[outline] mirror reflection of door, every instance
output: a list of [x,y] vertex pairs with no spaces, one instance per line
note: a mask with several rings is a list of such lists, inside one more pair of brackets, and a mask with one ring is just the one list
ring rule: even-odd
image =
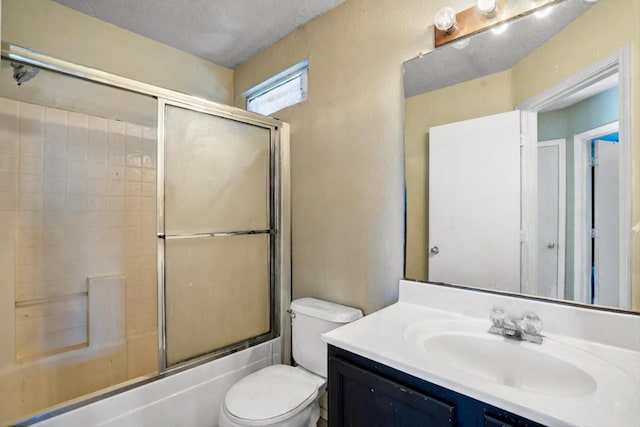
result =
[[618,177],[619,153],[619,134],[615,132],[592,141],[594,161],[592,162],[593,214],[593,231],[592,236],[593,246],[592,267],[593,271],[592,292],[592,302],[596,304],[619,306],[619,247],[618,243],[619,217],[619,181]]
[[493,289],[520,292],[520,111],[512,111],[500,114],[429,128],[429,225],[428,280],[433,281],[487,287]]
[[538,143],[537,168],[538,203],[537,212],[537,252],[538,280],[537,287],[538,295],[555,298],[564,298],[565,242],[565,186],[566,182],[565,167],[565,139],[557,139]]
[[618,128],[618,121],[583,132],[576,136],[574,144],[576,169],[575,225],[576,256],[574,262],[575,277],[585,284],[582,288],[576,286],[576,299],[591,303],[625,307],[630,301],[622,295],[620,287],[620,210],[621,202],[619,177],[620,151]]

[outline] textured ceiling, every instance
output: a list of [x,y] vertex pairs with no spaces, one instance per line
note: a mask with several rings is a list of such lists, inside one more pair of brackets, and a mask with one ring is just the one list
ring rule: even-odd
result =
[[344,0],[54,0],[61,4],[146,37],[206,59],[229,68],[234,68],[320,15],[341,4]]

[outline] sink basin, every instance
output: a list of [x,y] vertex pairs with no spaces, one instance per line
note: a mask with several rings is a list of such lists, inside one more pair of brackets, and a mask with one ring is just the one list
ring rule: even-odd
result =
[[423,341],[424,348],[437,360],[465,373],[493,382],[516,388],[540,393],[571,396],[583,396],[594,392],[597,388],[596,382],[590,375],[568,362],[532,348],[524,343],[504,339],[500,341],[472,335],[454,334],[441,334]]
[[578,397],[593,393],[599,388],[595,378],[584,370],[585,362],[600,368],[607,363],[583,351],[550,339],[545,339],[542,344],[538,344],[513,340],[487,333],[490,323],[474,320],[467,321],[447,320],[418,322],[406,328],[405,339],[418,348],[427,359],[439,368],[450,368],[457,372],[462,381],[472,377],[476,379],[528,392],[550,395]]

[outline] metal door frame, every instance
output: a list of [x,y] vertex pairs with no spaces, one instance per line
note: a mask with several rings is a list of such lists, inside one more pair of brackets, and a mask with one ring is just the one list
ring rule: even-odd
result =
[[[231,115],[214,107],[199,105],[195,106],[184,102],[159,98],[158,103],[157,145],[158,149],[157,173],[157,254],[158,264],[157,268],[158,280],[158,364],[160,372],[179,370],[213,360],[243,349],[268,341],[280,335],[281,327],[278,314],[281,309],[280,294],[282,286],[278,286],[280,280],[282,263],[279,238],[282,227],[278,220],[282,212],[281,200],[282,196],[281,190],[277,183],[281,181],[282,167],[279,154],[281,145],[278,126],[248,117],[240,117],[236,114]],[[268,333],[233,344],[193,358],[170,367],[167,366],[166,345],[166,276],[165,253],[165,211],[166,137],[165,132],[167,106],[183,108],[192,111],[217,117],[225,118],[270,130],[269,169],[269,229],[249,232],[227,232],[210,234],[212,236],[251,234],[269,234],[270,325],[270,329]]]

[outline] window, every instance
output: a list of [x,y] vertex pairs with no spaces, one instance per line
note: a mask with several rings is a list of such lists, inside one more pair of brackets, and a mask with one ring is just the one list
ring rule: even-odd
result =
[[308,62],[306,60],[269,79],[245,93],[247,104],[247,110],[261,114],[268,115],[303,101],[307,99],[307,82]]

